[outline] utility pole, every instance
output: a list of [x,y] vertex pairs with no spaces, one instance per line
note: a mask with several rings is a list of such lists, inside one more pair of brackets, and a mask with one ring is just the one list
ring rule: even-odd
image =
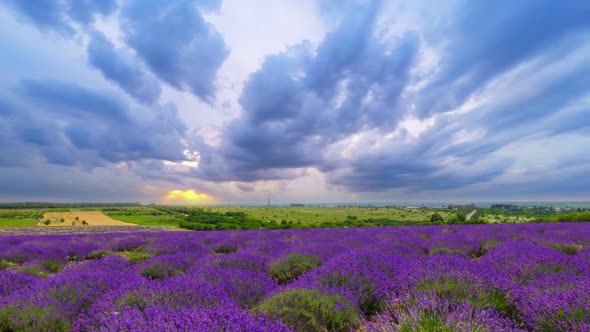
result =
[[268,194],[268,201],[267,204],[269,208],[270,206],[270,194]]

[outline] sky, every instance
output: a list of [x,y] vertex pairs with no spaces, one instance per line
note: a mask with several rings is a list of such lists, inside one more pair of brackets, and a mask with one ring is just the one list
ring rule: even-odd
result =
[[7,0],[0,2],[0,201],[127,202],[197,204],[265,204],[269,194],[274,203],[446,201],[590,200],[590,1],[524,0],[520,1],[306,0],[198,0],[190,1],[168,0],[55,0]]

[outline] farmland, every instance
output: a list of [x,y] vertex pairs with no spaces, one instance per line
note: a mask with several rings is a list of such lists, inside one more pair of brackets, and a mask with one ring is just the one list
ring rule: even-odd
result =
[[[360,219],[372,219],[386,218],[407,221],[420,221],[429,220],[433,210],[428,208],[420,209],[404,209],[389,207],[315,207],[311,206],[297,207],[267,207],[245,206],[218,206],[204,208],[207,210],[225,213],[226,212],[242,212],[253,217],[266,221],[274,220],[279,222],[283,220],[296,222],[300,222],[304,224],[316,224],[324,222],[344,221],[350,216]],[[446,211],[439,212],[443,217],[447,217],[450,213]]]
[[587,331],[590,316],[590,223],[546,223],[514,225],[473,225],[327,229],[300,229],[255,231],[126,233],[52,235],[3,235],[0,240],[0,330],[97,331],[197,330],[204,331],[488,331]]
[[113,219],[98,211],[76,211],[74,212],[47,212],[43,214],[43,219],[40,223],[41,226],[86,226],[84,225],[93,226],[133,226],[134,224]]
[[153,205],[149,206],[99,206],[95,207],[81,206],[44,208],[0,209],[0,228],[5,229],[17,227],[44,227],[51,226],[70,227],[107,225],[161,227],[168,229],[181,228],[196,230],[317,228],[388,226],[489,223],[494,224],[513,224],[544,221],[585,221],[589,219],[588,212],[572,212],[559,214],[549,208],[524,209],[520,211],[513,211],[465,206],[442,208],[415,208],[360,206],[336,206],[332,207],[316,206],[273,206],[269,207],[253,206],[215,206],[195,207]]

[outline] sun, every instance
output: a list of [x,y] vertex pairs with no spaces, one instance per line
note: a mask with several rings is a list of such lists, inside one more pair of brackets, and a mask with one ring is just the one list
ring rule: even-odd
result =
[[201,193],[194,190],[190,189],[185,191],[181,190],[174,190],[169,192],[164,198],[165,202],[180,204],[210,204],[215,202],[215,197],[211,195],[205,193]]

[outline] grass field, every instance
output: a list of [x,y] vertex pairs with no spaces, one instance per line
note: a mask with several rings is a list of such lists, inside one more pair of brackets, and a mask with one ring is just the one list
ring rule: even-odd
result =
[[[317,227],[326,223],[332,223],[331,227],[338,227],[339,223],[345,222],[342,227],[349,227],[361,225],[355,221],[372,221],[376,225],[380,219],[392,221],[388,225],[420,223],[429,222],[432,215],[437,212],[443,218],[442,222],[448,222],[460,213],[466,215],[472,212],[474,208],[468,207],[461,210],[447,209],[419,208],[406,209],[391,207],[356,207],[280,206],[207,206],[203,207],[145,206],[104,206],[100,207],[83,207],[35,209],[30,208],[22,209],[6,209],[0,210],[0,228],[62,226],[72,226],[72,220],[76,226],[82,226],[81,221],[86,219],[88,226],[99,225],[132,225],[178,227],[180,222],[186,221],[189,214],[196,209],[224,214],[228,212],[242,212],[252,219],[280,225],[293,224],[305,227]],[[473,218],[488,223],[525,223],[534,221],[547,215],[542,212],[537,213],[533,211],[513,212],[496,209],[476,208],[477,212]],[[46,219],[50,219],[50,225],[45,225]],[[97,217],[103,221],[94,221]],[[74,220],[77,215],[79,220]]]
[[480,219],[487,221],[485,222],[490,223],[523,223],[530,222],[536,219],[535,217],[522,216],[502,215],[495,215],[489,214],[491,215],[486,215]]
[[[429,220],[431,216],[435,211],[432,209],[411,209],[403,210],[398,208],[382,207],[258,207],[250,206],[246,207],[224,206],[217,206],[204,208],[206,210],[218,212],[243,212],[252,217],[266,221],[274,220],[278,222],[283,220],[308,224],[344,221],[350,216],[360,219],[375,219],[384,218],[405,221],[422,221]],[[444,218],[448,217],[448,212],[444,211],[436,211]]]
[[8,218],[0,217],[0,228],[13,227],[34,227],[37,225],[38,221],[37,219],[31,218]]
[[125,222],[143,226],[174,226],[178,225],[178,220],[173,217],[161,215],[125,215],[109,214],[109,217],[113,218],[113,219]]

